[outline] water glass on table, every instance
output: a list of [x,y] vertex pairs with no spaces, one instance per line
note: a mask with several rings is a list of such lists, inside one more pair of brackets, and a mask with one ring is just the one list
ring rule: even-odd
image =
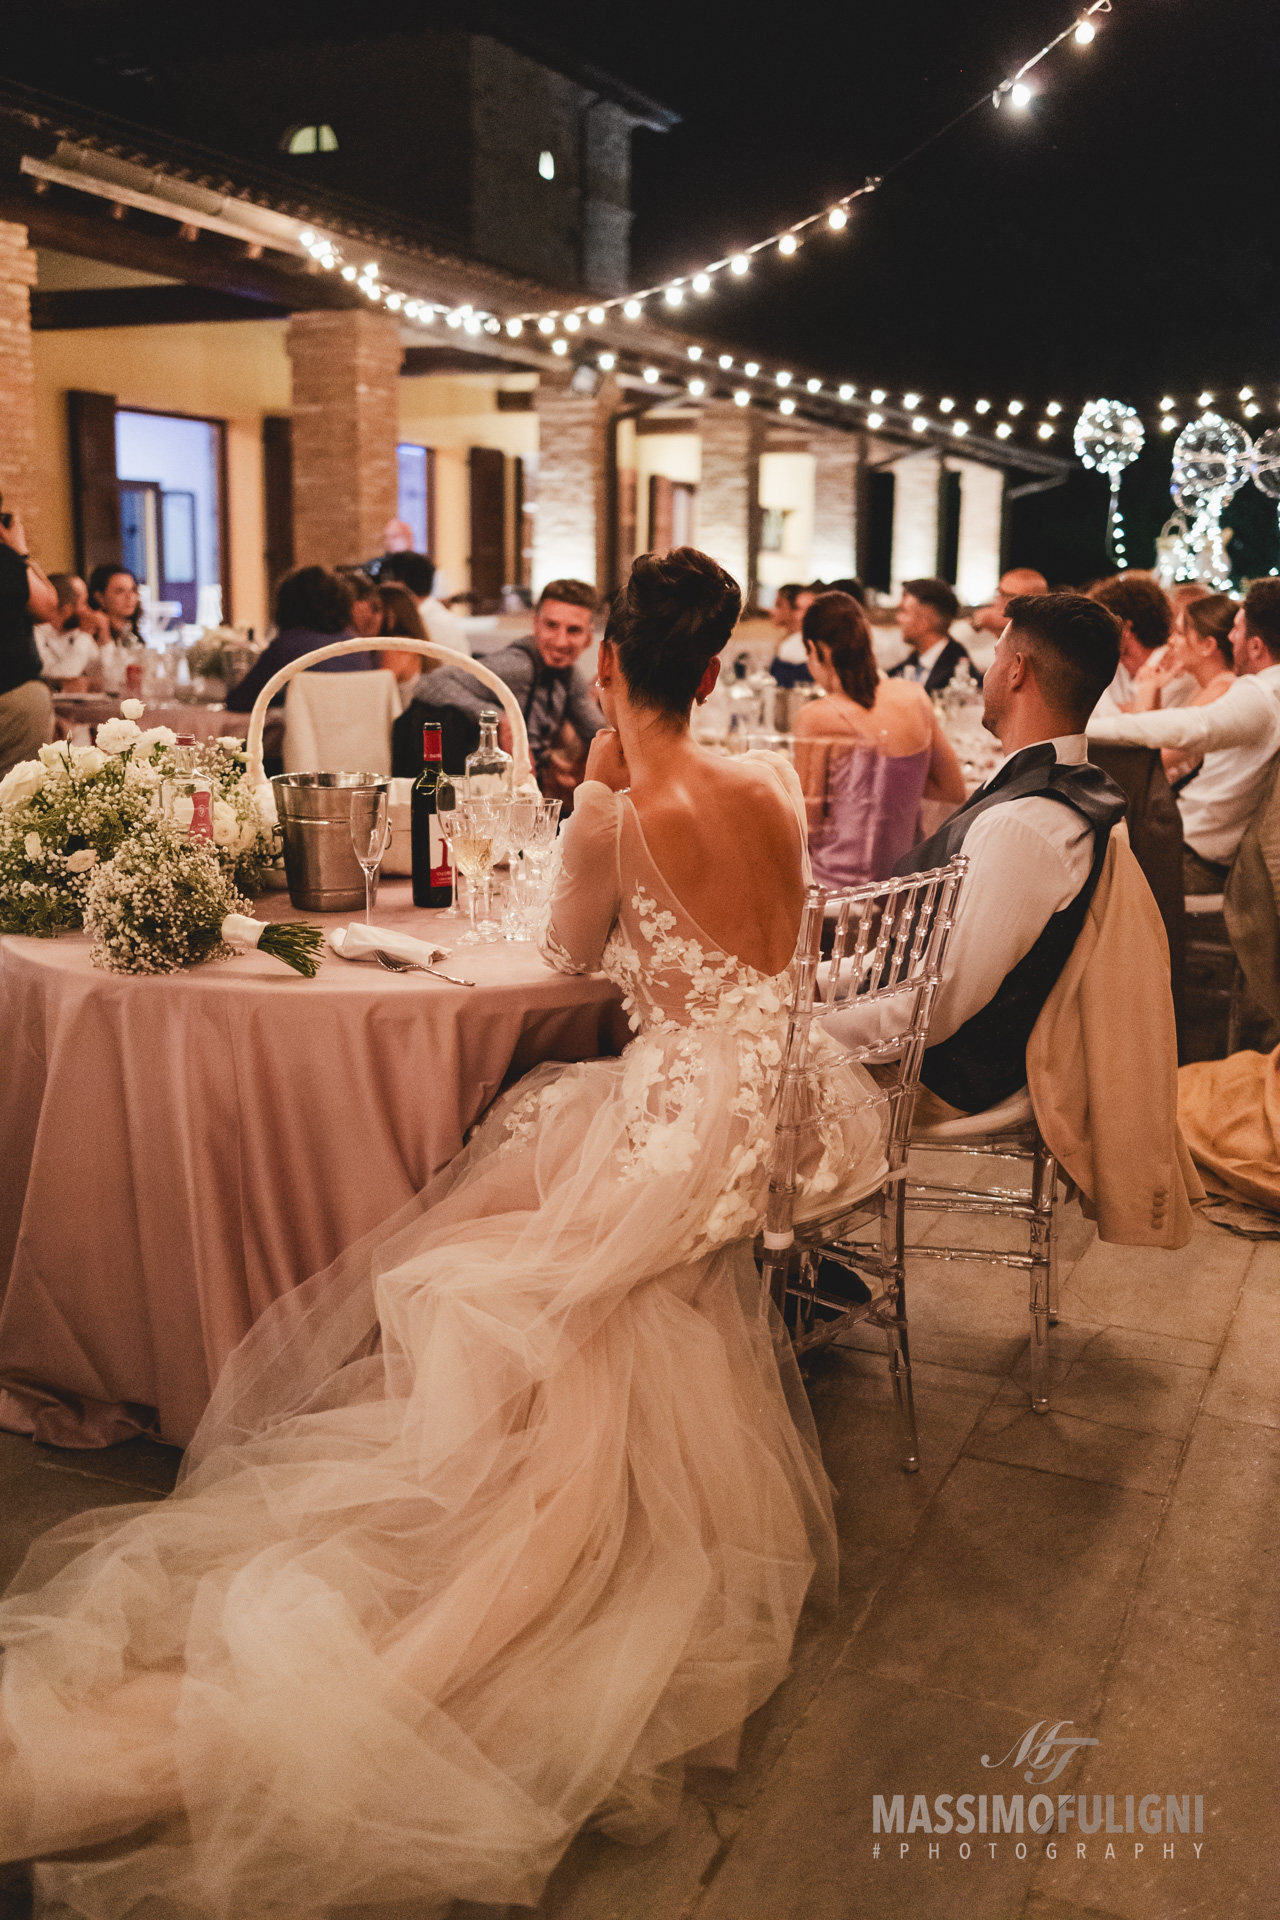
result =
[[390,841],[391,825],[387,791],[383,788],[358,788],[352,792],[350,807],[350,830],[353,849],[364,874],[366,899],[366,925],[372,925],[372,906],[376,891],[377,873]]
[[454,878],[452,902],[448,908],[439,911],[440,920],[458,920],[463,917],[460,910],[460,871],[453,845],[454,831],[463,790],[450,776],[442,774],[436,787],[436,817],[441,835],[448,848]]
[[[471,882],[468,896],[469,927],[458,943],[463,945],[491,943],[501,938],[487,911],[499,824],[492,801],[459,801],[453,812],[450,845],[456,868]],[[486,910],[485,916],[478,924],[476,915],[477,893],[483,888]]]

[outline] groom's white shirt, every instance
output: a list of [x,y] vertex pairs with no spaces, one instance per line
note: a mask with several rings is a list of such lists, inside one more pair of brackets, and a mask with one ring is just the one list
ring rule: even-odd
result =
[[[970,863],[960,889],[953,930],[929,1029],[930,1044],[937,1044],[951,1036],[992,999],[1006,976],[1033,946],[1051,917],[1069,905],[1087,881],[1093,857],[1093,829],[1072,807],[1033,794],[994,806],[976,816],[962,848]],[[872,1007],[835,1013],[824,1022],[827,1031],[847,1045],[866,1044],[882,1035],[881,1009]],[[1058,763],[1078,765],[1088,761],[1084,734],[1057,737],[1052,742]]]

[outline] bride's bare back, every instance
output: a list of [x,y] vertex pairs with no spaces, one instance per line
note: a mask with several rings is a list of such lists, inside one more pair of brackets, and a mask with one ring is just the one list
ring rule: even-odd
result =
[[686,738],[679,747],[634,771],[630,793],[652,860],[689,916],[722,950],[764,974],[777,974],[788,965],[794,953],[804,893],[803,844],[795,809],[772,765],[761,759],[736,760],[713,755]]

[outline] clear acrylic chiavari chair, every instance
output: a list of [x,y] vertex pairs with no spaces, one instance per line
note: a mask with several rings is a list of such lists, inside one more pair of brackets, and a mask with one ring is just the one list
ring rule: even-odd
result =
[[[910,1373],[904,1261],[904,1193],[913,1112],[932,1005],[937,992],[967,859],[960,854],[945,868],[843,890],[811,889],[806,899],[797,951],[795,981],[777,1093],[768,1203],[762,1253],[764,1283],[785,1320],[798,1355],[829,1342],[856,1322],[866,1320],[884,1330],[907,1471],[918,1470],[919,1452]],[[871,1071],[887,1103],[886,1163],[873,1191],[833,1195],[827,1207],[802,1194],[800,1172],[833,1122],[819,1095],[813,1026],[834,1016],[846,1055]]]

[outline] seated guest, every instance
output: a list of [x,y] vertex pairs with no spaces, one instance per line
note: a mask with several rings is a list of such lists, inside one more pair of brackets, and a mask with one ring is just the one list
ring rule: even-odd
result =
[[857,601],[859,605],[865,607],[866,601],[866,590],[864,584],[856,578],[841,578],[830,583],[825,591],[835,591],[845,593]]
[[961,663],[973,666],[966,648],[950,635],[950,626],[959,612],[959,603],[953,588],[941,579],[923,578],[905,582],[895,619],[912,652],[889,671],[892,678],[907,679],[921,683],[929,695],[949,685]]
[[777,587],[770,615],[779,636],[776,651],[768,669],[778,685],[785,688],[810,684],[811,678],[806,649],[801,629],[805,609],[813,597],[810,590],[798,583],[790,583]]
[[382,635],[384,628],[384,606],[379,586],[362,567],[343,566],[334,570],[352,589],[353,601],[350,623],[355,636],[372,639]]
[[[1135,712],[1148,712],[1162,708],[1162,692],[1169,682],[1188,673],[1196,681],[1198,692],[1188,704],[1193,707],[1211,704],[1230,688],[1235,680],[1231,631],[1238,605],[1230,595],[1202,593],[1176,603],[1169,644],[1143,667],[1135,679]],[[1172,784],[1187,780],[1200,764],[1200,757],[1164,747],[1161,757],[1167,777]]]
[[[312,565],[294,569],[281,580],[276,591],[275,618],[277,633],[242,680],[227,694],[226,707],[233,711],[250,711],[262,686],[278,671],[308,652],[340,640],[356,637],[352,623],[354,592],[351,583],[329,568]],[[314,672],[353,672],[374,670],[378,664],[373,652],[356,652],[319,663]],[[272,699],[271,706],[283,705],[286,689],[281,689]]]
[[36,620],[51,620],[57,608],[57,594],[36,563],[29,558],[23,523],[15,510],[0,521],[0,778],[16,764],[34,758],[40,747],[54,738],[54,711],[49,687],[41,680],[41,658],[32,633]]
[[[1106,607],[1120,623],[1120,661],[1113,685],[1105,692],[1099,706],[1100,715],[1133,712],[1138,699],[1136,683],[1141,670],[1153,663],[1158,671],[1172,627],[1172,611],[1168,598],[1152,575],[1131,570],[1092,584],[1088,596]],[[1195,681],[1186,673],[1167,679],[1162,685],[1160,705],[1165,708],[1187,705],[1198,691]]]
[[[587,747],[605,721],[586,674],[576,664],[592,640],[596,593],[588,583],[565,578],[547,583],[538,601],[532,634],[485,658],[484,664],[508,684],[524,712],[534,772],[545,789],[567,797],[580,781]],[[445,748],[444,764],[447,771],[461,773],[465,757],[479,744],[479,713],[495,704],[493,693],[460,665],[436,667],[419,680],[412,701],[393,728],[393,774],[415,777],[422,765],[422,728],[425,721],[440,721]],[[511,751],[510,730],[504,714],[499,733],[502,746]]]
[[472,651],[466,627],[433,593],[436,571],[435,563],[425,555],[410,551],[394,551],[384,555],[378,565],[378,584],[399,584],[407,588],[416,601],[428,639],[469,656]]
[[85,690],[90,676],[97,673],[99,649],[94,635],[80,627],[81,613],[89,608],[86,584],[77,576],[60,573],[49,576],[57,595],[57,609],[52,619],[35,627],[35,638],[42,662],[42,678],[65,691]]
[[[1184,834],[1184,891],[1192,895],[1222,893],[1234,850],[1266,792],[1273,761],[1280,750],[1280,581],[1256,581],[1234,617],[1231,633],[1237,677],[1212,703],[1147,713],[1097,712],[1088,724],[1091,741],[1173,749],[1203,760],[1199,772],[1183,786],[1177,798]],[[1204,602],[1192,602],[1192,615]]]
[[917,837],[920,802],[925,795],[957,806],[967,793],[959,765],[924,689],[913,683],[878,676],[869,628],[860,605],[847,594],[830,590],[816,597],[803,616],[803,630],[812,676],[828,697],[806,703],[795,718],[795,768],[806,797],[812,867],[817,884],[835,887],[886,878]]
[[[1008,759],[935,834],[897,863],[897,873],[921,872],[946,863],[962,850],[969,860],[931,1021],[921,1080],[943,1111],[982,1112],[1017,1092],[1027,1081],[1026,1047],[1033,1028],[1073,949],[1100,874],[1111,830],[1125,813],[1125,796],[1101,771],[1087,762],[1084,726],[1118,665],[1118,624],[1104,609],[1079,594],[1013,597],[1008,622],[983,685],[985,726],[999,738]],[[828,1024],[837,1038],[862,1039],[868,1011],[837,1014]]]
[[1050,591],[1045,575],[1034,569],[1021,567],[1008,570],[1000,578],[995,596],[989,604],[974,609],[969,618],[971,627],[978,632],[987,632],[999,637],[1007,622],[1007,604],[1012,597],[1027,595],[1042,595]]

